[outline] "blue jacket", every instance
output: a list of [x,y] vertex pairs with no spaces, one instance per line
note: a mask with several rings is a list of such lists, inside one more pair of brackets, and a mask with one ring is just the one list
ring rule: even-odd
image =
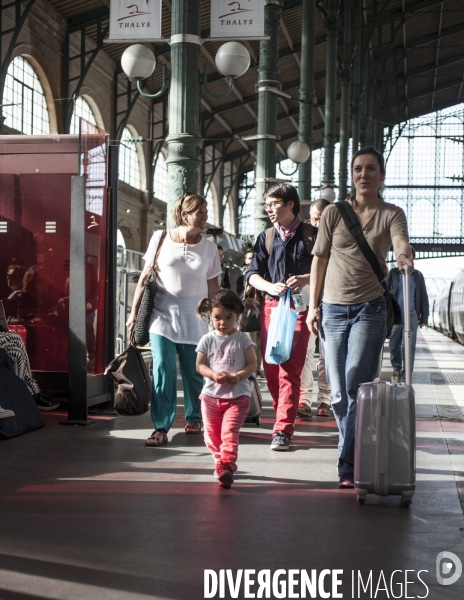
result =
[[303,236],[303,223],[300,223],[293,236],[286,243],[282,240],[276,231],[270,253],[269,255],[265,247],[266,231],[261,232],[256,241],[254,248],[254,255],[249,268],[246,273],[246,278],[248,282],[251,275],[256,274],[273,283],[285,283],[291,274],[296,275],[309,274],[311,269],[312,257],[307,251]]
[[[420,271],[414,270],[412,276],[415,282],[415,309],[419,320],[419,324],[423,324],[428,325],[429,307],[428,297],[426,289],[424,277]],[[385,282],[388,290],[397,298],[397,294],[399,286],[402,285],[401,276],[398,268],[391,269]]]

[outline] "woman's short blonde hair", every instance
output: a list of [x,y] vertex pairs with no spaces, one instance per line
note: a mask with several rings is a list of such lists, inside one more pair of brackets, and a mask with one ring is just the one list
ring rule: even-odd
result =
[[185,192],[184,194],[177,199],[173,212],[173,218],[177,226],[185,225],[182,216],[182,212],[190,213],[194,213],[198,211],[202,206],[208,202],[200,195],[196,193]]

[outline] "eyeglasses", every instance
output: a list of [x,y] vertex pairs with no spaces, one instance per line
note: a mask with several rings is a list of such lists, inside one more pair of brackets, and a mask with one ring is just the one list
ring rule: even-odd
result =
[[279,207],[282,206],[283,202],[281,201],[271,201],[273,202],[265,203],[262,205],[264,209],[266,212]]

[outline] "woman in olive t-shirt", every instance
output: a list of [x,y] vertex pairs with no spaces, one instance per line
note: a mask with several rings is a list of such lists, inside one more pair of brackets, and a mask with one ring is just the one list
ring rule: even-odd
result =
[[[373,380],[386,334],[386,305],[384,290],[354,238],[347,228],[337,208],[334,204],[326,209],[322,216],[317,239],[313,252],[314,256],[310,279],[310,299],[307,322],[311,333],[317,335],[319,330],[325,355],[327,375],[332,395],[332,406],[339,430],[339,453],[338,470],[340,487],[354,487],[354,445],[357,391],[361,383]],[[392,243],[399,270],[406,264],[413,268],[405,214],[401,208],[383,201],[379,193],[380,187],[385,178],[385,166],[383,156],[371,146],[360,150],[354,155],[351,166],[352,179],[357,193],[349,201],[363,230],[364,235],[377,257],[386,278],[388,271],[385,258]],[[318,304],[323,289],[322,305]]]

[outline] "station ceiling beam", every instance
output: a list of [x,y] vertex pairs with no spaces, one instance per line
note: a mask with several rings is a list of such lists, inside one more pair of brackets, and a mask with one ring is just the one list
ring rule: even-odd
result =
[[[443,30],[439,33],[434,33],[410,39],[407,43],[405,47],[395,47],[389,50],[386,54],[385,59],[391,58],[398,54],[402,54],[406,51],[424,46],[430,44],[435,43],[447,37],[464,32],[464,24],[460,24]],[[381,57],[378,55],[374,57],[375,62]]]

